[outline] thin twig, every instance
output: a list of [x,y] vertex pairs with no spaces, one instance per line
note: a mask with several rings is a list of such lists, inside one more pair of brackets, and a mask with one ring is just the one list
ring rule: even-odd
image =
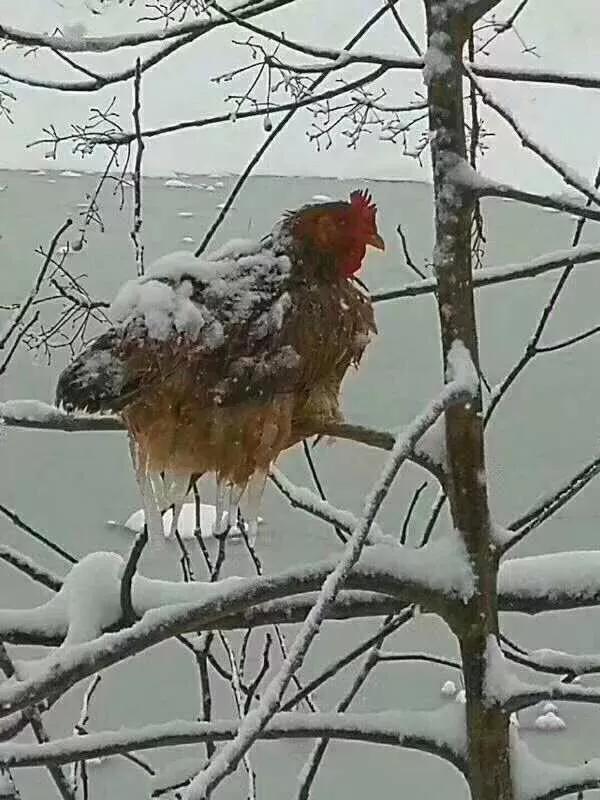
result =
[[382,634],[386,636],[394,632],[413,618],[413,607],[409,607],[387,621],[377,633],[369,637],[344,656],[335,661],[318,676],[311,681],[300,691],[282,705],[281,711],[289,711],[298,705],[308,694],[313,692],[363,654],[377,642]]
[[132,585],[136,570],[143,551],[148,541],[148,530],[145,523],[142,531],[137,534],[126,563],[121,580],[120,589],[120,601],[123,620],[126,625],[132,625],[137,619],[137,615],[134,608],[132,600]]
[[72,565],[77,563],[77,559],[61,547],[34,529],[27,523],[22,520],[15,512],[0,504],[0,513],[4,514],[14,525],[61,556]]
[[141,61],[139,56],[136,61],[134,83],[134,104],[132,113],[136,140],[136,152],[135,165],[133,173],[134,200],[133,221],[133,227],[130,235],[134,245],[135,253],[136,268],[138,277],[144,275],[144,246],[141,240],[140,235],[142,224],[142,163],[145,146],[141,131],[140,115],[141,103]]
[[427,486],[427,482],[425,481],[416,489],[410,502],[403,522],[400,538],[400,542],[402,545],[406,544],[409,526],[414,508],[415,508],[420,496]]
[[[336,711],[340,713],[346,712],[354,699],[366,681],[371,672],[377,665],[379,658],[378,652],[381,645],[389,633],[383,633],[392,620],[389,616],[384,622],[379,632],[378,637],[367,656],[361,669],[355,678],[349,690],[343,699],[337,704]],[[302,781],[297,796],[297,800],[308,800],[311,788],[330,740],[324,737],[316,743],[310,756],[302,771]]]
[[406,237],[402,229],[401,224],[398,224],[396,229],[401,241],[403,253],[406,265],[421,278],[423,279],[427,278],[426,274],[419,268],[415,264],[410,254]]
[[38,293],[48,269],[52,261],[54,253],[60,239],[64,233],[72,224],[72,221],[69,217],[57,231],[51,241],[48,251],[45,255],[44,261],[31,290],[18,309],[10,321],[0,335],[0,351],[4,348],[12,333],[17,329]]
[[[315,465],[310,448],[306,439],[303,439],[302,444],[305,458],[309,467],[309,470],[318,493],[320,497],[325,502],[327,499]],[[346,542],[347,538],[346,534],[337,526],[333,524],[333,529],[337,537],[342,543]]]

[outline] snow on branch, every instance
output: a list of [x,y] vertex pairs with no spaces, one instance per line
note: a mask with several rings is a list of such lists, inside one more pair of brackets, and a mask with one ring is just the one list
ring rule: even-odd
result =
[[455,184],[465,190],[471,191],[476,197],[498,197],[518,201],[536,206],[550,208],[577,216],[577,217],[600,221],[600,209],[592,208],[563,194],[539,194],[519,189],[508,184],[503,184],[483,176],[477,172],[465,161],[461,160],[449,171],[448,176]]
[[[184,22],[160,29],[139,31],[102,37],[51,35],[26,31],[0,24],[0,37],[27,47],[40,47],[62,52],[80,53],[84,52],[103,53],[126,47],[133,47],[154,42],[158,42],[190,35],[197,36],[230,22],[230,18],[220,15],[216,17],[212,15],[199,20]],[[254,16],[291,3],[296,0],[244,0],[228,9],[229,15],[239,15],[242,19]]]
[[576,766],[566,766],[540,760],[530,752],[525,742],[518,738],[516,732],[512,732],[511,749],[511,768],[515,789],[516,800],[552,800],[582,792],[600,787],[600,759],[593,759]]
[[117,417],[106,415],[67,414],[56,407],[40,401],[29,399],[0,402],[0,422],[7,427],[18,427],[69,432],[98,431],[124,430],[123,422]]
[[555,85],[570,86],[585,88],[600,89],[600,77],[582,73],[566,72],[562,71],[558,72],[533,68],[511,67],[486,64],[479,64],[472,62],[465,62],[475,75],[485,78],[523,82],[543,83]]
[[[301,622],[306,618],[316,599],[316,592],[307,592],[302,594],[259,603],[199,625],[204,630],[226,630],[255,628],[282,623],[288,624]],[[374,591],[344,590],[338,596],[327,617],[328,620],[349,620],[359,618],[371,618],[389,615],[398,612],[399,602],[395,597]],[[17,645],[33,645],[47,647],[59,647],[64,640],[68,625],[66,618],[52,630],[45,627],[42,618],[38,619],[24,615],[15,619],[0,621],[0,634],[5,640]]]
[[562,552],[512,559],[503,562],[500,567],[498,580],[499,606],[503,611],[516,611],[532,614],[548,611],[586,607],[600,604],[600,551],[578,551],[574,552]]
[[[135,68],[127,68],[122,71],[95,75],[87,80],[72,81],[48,79],[16,74],[0,66],[0,76],[7,78],[12,81],[32,87],[68,92],[95,92],[109,85],[129,80],[135,75]],[[141,62],[141,69],[142,73],[156,65],[179,49],[194,41],[199,34],[189,34],[171,41]]]
[[[287,497],[294,508],[299,508],[316,517],[331,524],[347,533],[351,533],[358,524],[358,519],[352,512],[336,507],[331,503],[323,499],[311,490],[304,487],[297,486],[288,479],[283,472],[273,465],[270,470],[269,477],[285,497]],[[373,534],[378,537],[383,536],[377,525],[373,525]],[[385,537],[390,539],[390,543],[394,541],[391,537]]]
[[9,564],[39,583],[54,591],[59,591],[62,586],[62,579],[47,570],[32,559],[13,548],[8,545],[0,544],[0,560]]
[[557,158],[544,147],[538,143],[528,134],[510,111],[493,97],[490,92],[483,88],[469,67],[465,64],[464,68],[467,75],[479,93],[484,103],[497,112],[509,125],[518,136],[522,145],[537,155],[561,177],[565,183],[580,192],[595,204],[600,204],[600,195],[588,181],[574,172],[569,166]]
[[536,671],[549,673],[563,676],[567,675],[572,676],[600,673],[600,654],[574,654],[546,648],[527,652],[527,656],[515,651],[505,651],[505,656],[510,660]]
[[[600,260],[600,247],[596,245],[583,245],[551,252],[539,257],[520,263],[479,269],[473,273],[473,288],[479,288],[526,278],[532,278],[542,274],[569,266],[594,262]],[[396,289],[372,293],[371,300],[375,303],[388,300],[434,293],[437,288],[437,280],[433,278],[427,278],[418,282],[410,283]]]
[[502,651],[495,636],[489,636],[486,648],[486,670],[484,686],[484,700],[489,705],[498,705],[511,713],[546,700],[562,700],[600,704],[600,690],[596,687],[589,687],[573,683],[567,683],[559,680],[546,685],[541,685],[521,680],[512,670],[511,665]]
[[[346,533],[351,534],[360,521],[351,511],[337,508],[311,490],[294,484],[277,468],[272,466],[270,472],[270,478],[283,495],[287,497],[293,507],[302,509],[308,513],[324,521],[333,525]],[[430,445],[431,456],[428,456],[428,461],[433,464],[434,457],[445,458],[444,426],[441,417],[429,431],[435,431],[429,440],[424,436],[420,441]],[[368,540],[370,543],[395,544],[397,540],[381,531],[378,525],[374,523]],[[441,465],[437,464],[437,475],[441,476]],[[424,456],[418,462],[424,461]]]
[[[31,664],[30,673],[24,680],[6,682],[0,685],[0,716],[4,716],[58,691],[62,691],[96,672],[181,633],[226,626],[237,616],[239,624],[247,624],[253,607],[317,590],[336,566],[337,558],[301,566],[276,575],[250,578],[228,578],[212,583],[181,583],[148,579],[136,574],[133,584],[133,606],[142,620],[118,632],[108,632],[119,624],[121,619],[120,588],[123,560],[118,554],[101,552],[88,555],[76,564],[66,578],[60,591],[45,604],[37,608],[18,610],[0,610],[0,640],[30,642],[52,639],[64,642],[62,647],[47,657]],[[358,601],[369,603],[375,593],[395,602],[396,612],[408,603],[417,602],[424,608],[440,611],[453,603],[463,603],[473,592],[473,578],[456,539],[449,537],[420,550],[379,544],[368,548],[346,579],[344,589],[360,589]],[[344,606],[332,606],[334,614]]]
[[[0,75],[11,80],[28,86],[68,92],[95,92],[109,85],[129,80],[135,76],[135,67],[111,73],[93,75],[90,79],[74,81],[48,79],[16,74],[0,66]],[[190,32],[173,37],[158,35],[153,31],[151,41],[172,38],[141,62],[140,72],[144,73],[181,48],[191,43],[217,26],[230,23],[225,19],[208,23],[193,23],[196,27]],[[250,16],[296,1],[294,0],[264,0],[258,3],[254,0],[244,6],[247,11],[238,10],[239,14],[246,13]],[[98,39],[77,39],[76,42],[121,42],[124,37],[102,37]],[[172,34],[173,27],[167,30]]]
[[543,701],[560,700],[575,702],[591,703],[596,705],[600,704],[600,689],[573,683],[565,683],[561,681],[557,681],[543,686],[523,684],[520,690],[515,687],[515,690],[504,698],[503,705],[507,711],[512,712],[535,705]]
[[[219,621],[219,628],[243,628],[282,623],[296,623],[304,620],[315,603],[317,596],[315,592],[304,594],[256,605],[245,610],[236,617],[226,617]],[[398,612],[398,601],[391,596],[373,592],[355,590],[351,591],[345,590],[339,593],[328,614],[327,619],[348,620],[360,617],[381,617]]]
[[505,541],[502,547],[503,554],[521,541],[533,530],[553,515],[588,485],[600,472],[600,456],[596,456],[581,469],[558,488],[538,501],[526,512],[509,525],[509,530],[514,531],[514,535]]
[[[442,757],[464,772],[465,736],[464,707],[459,704],[450,704],[432,712],[391,711],[361,714],[349,713],[319,713],[281,712],[275,715],[260,735],[260,739],[305,738],[317,738],[323,736],[337,739],[385,744],[420,750]],[[232,721],[196,722],[179,720],[162,724],[149,725],[140,729],[123,729],[53,740],[46,744],[0,744],[0,765],[10,768],[68,763],[91,758],[100,758],[127,752],[195,743],[208,740],[223,741],[233,738],[239,723],[237,719]]]

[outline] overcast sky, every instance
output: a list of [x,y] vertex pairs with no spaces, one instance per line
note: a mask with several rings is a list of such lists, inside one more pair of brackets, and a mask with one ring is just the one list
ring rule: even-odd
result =
[[[245,87],[245,82],[215,86],[209,78],[247,60],[247,49],[233,46],[231,38],[245,38],[246,32],[230,26],[203,37],[149,72],[143,82],[143,124],[153,126],[224,111],[224,94]],[[486,81],[486,86],[516,113],[530,134],[581,173],[591,177],[600,156],[600,91]],[[522,45],[512,33],[503,36],[487,62],[600,74],[598,0],[532,0],[519,20],[518,31],[528,45],[535,45],[540,58],[522,53]],[[125,127],[130,127],[131,89],[129,83],[87,96],[14,86],[18,99],[14,109],[14,126],[0,120],[0,167],[101,169],[105,158],[99,154],[83,162],[63,147],[55,164],[44,159],[44,148],[26,148],[49,121],[64,131],[71,121],[84,121],[90,105],[103,106],[116,92]],[[349,150],[339,137],[330,150],[318,153],[305,134],[311,118],[303,111],[272,147],[259,165],[259,172],[428,180],[428,168],[402,155],[400,146],[379,141],[376,135],[364,137],[357,151]],[[145,155],[145,167],[149,174],[170,174],[175,170],[192,173],[241,170],[265,135],[260,118],[152,140]],[[338,48],[380,4],[381,0],[300,0],[275,14],[261,16],[260,22],[297,39]],[[82,0],[0,0],[2,22],[38,32],[50,31],[55,27],[83,23],[91,36],[135,30],[144,4],[139,0],[131,10],[124,2],[98,16],[91,13]],[[522,147],[503,122],[487,112],[488,127],[496,134],[482,164],[483,172],[496,178],[544,190],[561,189],[553,173]],[[48,53],[24,56],[19,51],[0,52],[0,63],[20,74],[78,78]],[[406,55],[413,54],[390,19],[385,17],[359,47]],[[423,85],[420,73],[398,70],[382,81],[393,100],[410,100]],[[129,49],[84,59],[95,70],[106,72],[132,64],[136,51]],[[421,0],[402,0],[398,7],[416,39],[423,45],[423,17]],[[498,6],[497,17],[504,18],[517,4],[505,0]],[[291,53],[289,61],[308,60]]]

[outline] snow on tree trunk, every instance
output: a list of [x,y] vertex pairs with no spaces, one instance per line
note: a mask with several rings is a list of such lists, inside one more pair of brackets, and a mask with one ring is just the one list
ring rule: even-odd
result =
[[[468,741],[468,778],[473,800],[513,800],[509,758],[509,717],[500,707],[486,704],[484,694],[487,637],[498,633],[497,590],[498,561],[491,535],[487,493],[481,404],[479,400],[446,410],[447,488],[453,523],[463,537],[477,580],[477,591],[462,613],[451,623],[460,641],[466,696],[466,718]],[[425,58],[424,78],[428,86],[429,117],[435,198],[435,238],[434,263],[438,284],[438,304],[444,365],[448,374],[448,355],[457,341],[465,346],[477,370],[479,358],[472,278],[471,247],[472,199],[470,193],[453,181],[452,173],[466,156],[466,147],[463,102],[462,51],[475,15],[494,5],[452,0],[426,0],[428,31],[428,48]]]

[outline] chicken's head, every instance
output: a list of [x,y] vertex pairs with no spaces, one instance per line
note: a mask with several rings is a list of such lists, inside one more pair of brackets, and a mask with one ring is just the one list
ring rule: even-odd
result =
[[377,209],[369,193],[364,190],[351,192],[350,201],[335,201],[306,206],[291,216],[291,233],[295,240],[307,250],[332,262],[339,273],[346,278],[353,276],[361,267],[368,245],[380,250],[384,250],[384,242],[377,229],[376,218]]

